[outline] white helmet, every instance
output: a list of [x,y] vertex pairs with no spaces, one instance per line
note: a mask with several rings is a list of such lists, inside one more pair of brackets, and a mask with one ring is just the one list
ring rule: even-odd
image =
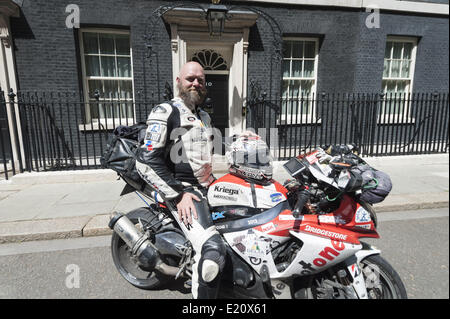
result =
[[241,136],[229,146],[229,150],[225,154],[229,168],[229,172],[248,181],[260,184],[266,184],[271,183],[273,171],[273,159],[271,155],[270,150],[265,142],[258,136]]

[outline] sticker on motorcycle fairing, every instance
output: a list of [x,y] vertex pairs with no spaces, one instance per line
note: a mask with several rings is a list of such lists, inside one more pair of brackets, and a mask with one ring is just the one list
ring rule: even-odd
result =
[[267,224],[261,226],[261,230],[265,233],[267,233],[275,230],[276,229],[275,225],[271,222]]
[[371,220],[370,213],[362,207],[359,207],[357,211],[356,210],[355,222],[359,223],[364,222],[370,222]]
[[246,254],[251,257],[260,258],[264,258],[266,254],[267,248],[267,243],[264,241],[255,241],[250,245],[246,246]]
[[249,259],[252,264],[256,266],[260,264],[261,264],[262,259],[260,258],[251,257],[250,259]]
[[270,197],[272,202],[278,202],[282,200],[283,198],[282,199],[283,195],[280,193],[273,193],[275,194],[271,194]]
[[306,157],[307,160],[311,165],[317,162],[318,160],[317,156],[316,158],[317,151],[316,151],[311,154],[307,156]]

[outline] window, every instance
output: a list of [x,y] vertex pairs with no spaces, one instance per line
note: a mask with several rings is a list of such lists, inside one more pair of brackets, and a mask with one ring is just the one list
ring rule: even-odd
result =
[[[126,120],[134,118],[133,101],[133,90],[132,61],[130,43],[130,34],[126,31],[109,31],[88,29],[90,30],[81,30],[80,44],[82,59],[83,81],[85,96],[85,101],[88,101],[86,109],[86,123],[91,123],[98,126],[100,121],[112,122],[116,125],[124,124]],[[97,89],[101,95],[98,104],[95,98],[94,94]]]
[[406,102],[408,94],[412,92],[412,85],[415,61],[416,49],[417,43],[416,39],[412,38],[388,37],[386,44],[382,85],[383,91],[385,94],[385,100],[382,106],[381,115],[385,117],[392,117],[396,115],[404,115],[408,110]]
[[295,124],[313,122],[314,107],[312,99],[316,92],[318,53],[318,39],[304,38],[285,38],[283,42],[283,56],[282,103],[281,122],[285,124]]

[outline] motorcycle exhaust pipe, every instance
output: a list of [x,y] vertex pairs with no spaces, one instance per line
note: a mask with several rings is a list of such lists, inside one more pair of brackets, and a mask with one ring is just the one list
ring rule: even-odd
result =
[[136,255],[139,261],[145,268],[157,270],[166,275],[175,276],[179,273],[180,268],[167,265],[160,258],[157,250],[145,234],[136,227],[125,215],[116,212],[112,217],[108,225],[111,229],[115,231],[131,250],[133,255]]

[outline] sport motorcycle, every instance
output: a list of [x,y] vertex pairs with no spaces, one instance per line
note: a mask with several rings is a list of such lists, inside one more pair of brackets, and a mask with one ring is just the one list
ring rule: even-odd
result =
[[[407,298],[406,290],[398,274],[380,254],[380,250],[359,240],[363,238],[378,238],[376,214],[371,205],[363,200],[364,188],[349,186],[352,175],[348,173],[350,169],[364,163],[360,157],[352,153],[329,156],[321,147],[310,152],[293,158],[285,163],[284,167],[292,177],[282,185],[274,180],[270,186],[275,190],[268,198],[273,201],[273,207],[261,209],[232,205],[211,208],[211,215],[217,229],[226,243],[226,263],[221,280],[219,298],[342,299],[400,299]],[[113,261],[119,272],[130,284],[142,289],[157,289],[174,280],[182,280],[188,283],[191,277],[194,251],[173,216],[177,214],[175,205],[169,201],[165,201],[148,185],[139,184],[127,177],[120,175],[127,184],[122,194],[136,190],[148,205],[131,211],[126,214],[114,213],[108,225],[114,230],[111,243]],[[209,187],[209,192],[224,192],[223,184],[230,189],[248,186],[248,181],[231,174],[226,174]],[[233,192],[227,191],[226,196],[232,196]],[[256,188],[265,188],[256,184]]]

